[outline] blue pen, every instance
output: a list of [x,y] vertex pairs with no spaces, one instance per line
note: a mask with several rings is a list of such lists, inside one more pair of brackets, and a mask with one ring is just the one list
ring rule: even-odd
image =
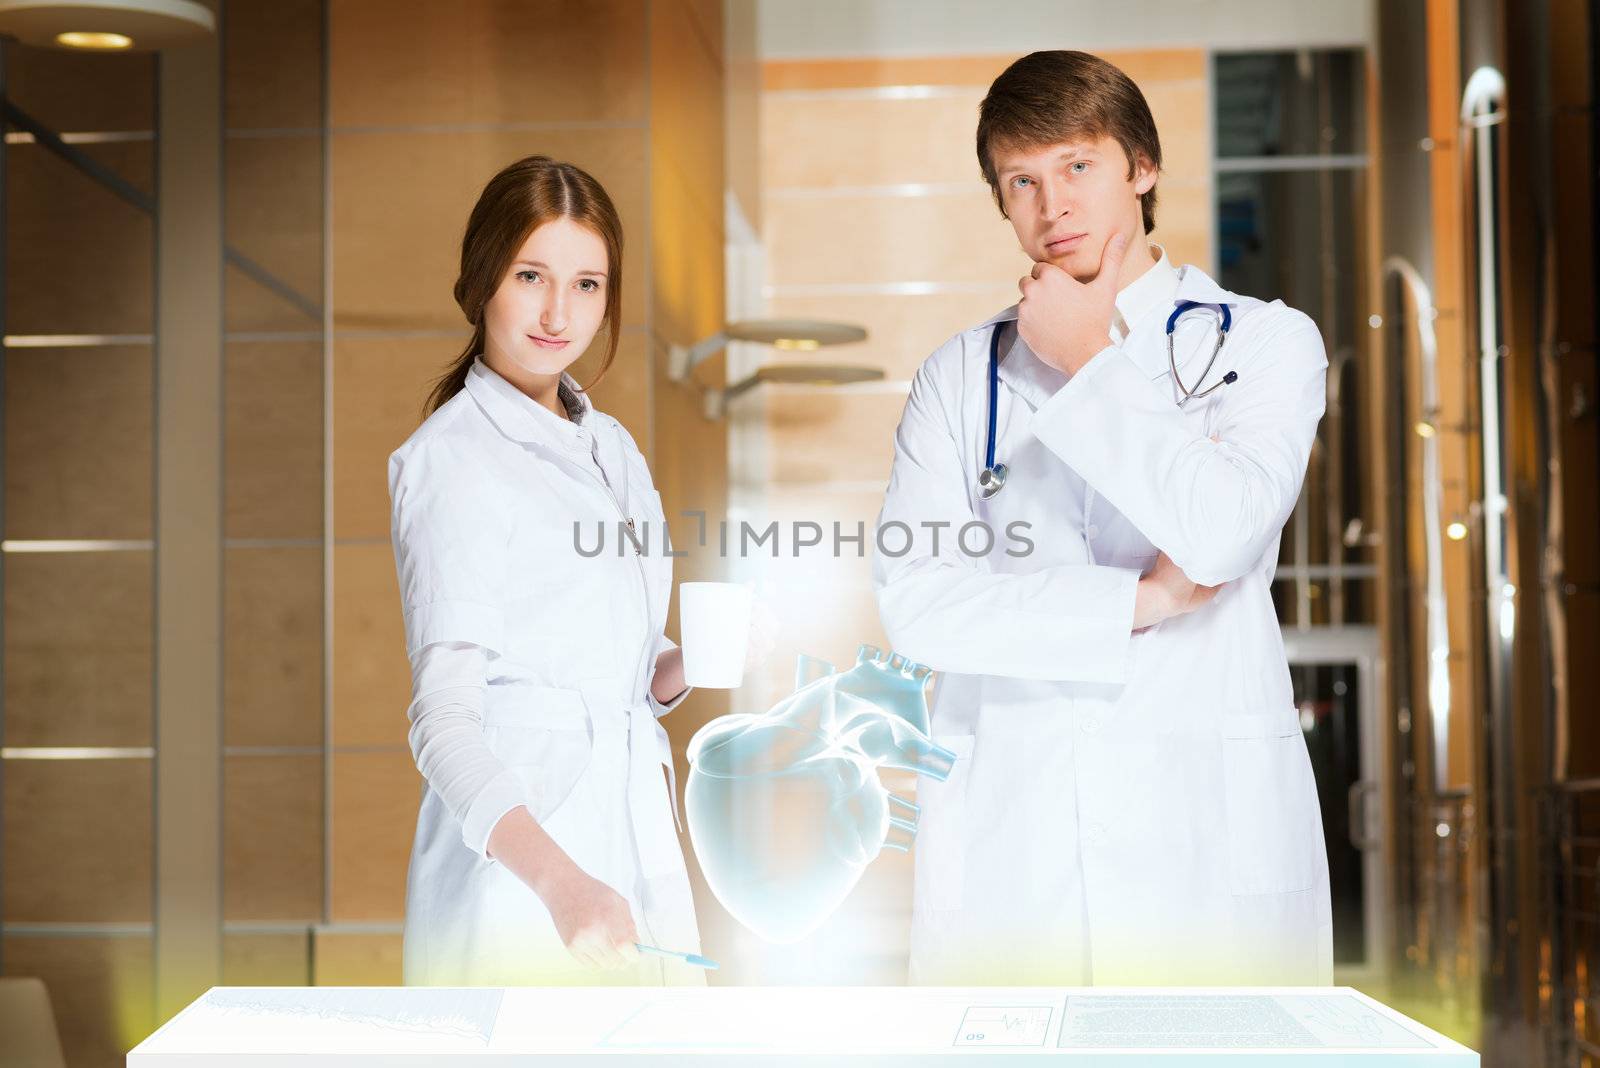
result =
[[641,952],[679,959],[691,965],[713,970],[720,968],[718,963],[703,956],[667,950],[658,947],[635,943],[636,948]]

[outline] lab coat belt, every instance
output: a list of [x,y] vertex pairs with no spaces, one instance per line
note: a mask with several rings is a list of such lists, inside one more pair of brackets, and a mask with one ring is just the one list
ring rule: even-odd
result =
[[584,701],[596,726],[625,717],[628,728],[629,749],[627,799],[642,876],[648,878],[673,870],[681,861],[681,849],[675,837],[667,836],[651,816],[660,810],[656,804],[662,787],[661,768],[664,764],[668,775],[668,801],[677,831],[681,833],[682,827],[678,812],[676,778],[668,736],[646,699],[626,700],[616,680],[603,679],[580,683]]

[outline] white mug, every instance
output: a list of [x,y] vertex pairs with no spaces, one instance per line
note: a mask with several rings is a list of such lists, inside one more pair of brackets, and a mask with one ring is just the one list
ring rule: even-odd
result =
[[753,587],[746,583],[714,582],[686,582],[679,585],[680,628],[685,682],[688,686],[712,688],[735,688],[742,685],[753,600]]

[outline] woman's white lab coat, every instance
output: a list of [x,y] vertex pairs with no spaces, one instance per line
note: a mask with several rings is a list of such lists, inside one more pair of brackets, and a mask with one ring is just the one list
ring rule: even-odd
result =
[[[424,787],[408,875],[403,967],[407,984],[627,983],[704,982],[700,970],[646,955],[635,970],[588,972],[565,949],[541,900],[509,870],[485,854],[488,832],[504,811],[521,803],[579,866],[628,900],[641,942],[697,953],[698,935],[677,826],[670,746],[657,717],[669,710],[648,693],[656,656],[673,645],[663,635],[672,581],[661,502],[641,453],[618,421],[589,407],[579,424],[556,417],[478,359],[462,390],[438,409],[388,460],[393,534],[408,656],[435,642],[469,642],[491,651],[482,699],[482,738],[505,768],[464,814],[452,812],[431,783]],[[618,529],[626,517],[650,544],[642,555]]]
[[[1325,400],[1325,354],[1317,326],[1297,310],[1228,293],[1193,266],[1176,271],[1164,258],[1118,295],[1110,346],[1068,380],[1015,339],[1015,308],[949,340],[917,372],[897,435],[892,475],[879,523],[903,522],[917,534],[909,553],[888,556],[906,540],[897,528],[877,546],[873,569],[882,619],[894,650],[939,671],[932,716],[936,740],[960,756],[948,781],[919,780],[920,828],[915,847],[911,979],[920,983],[1319,984],[1332,982],[1330,888],[1317,796],[1270,592],[1281,530],[1295,503]],[[1206,385],[1235,369],[1237,381],[1180,408],[1168,369],[1164,327],[1177,299],[1229,304],[1234,327]],[[1223,587],[1206,607],[1131,634],[1135,582],[1161,549],[1196,582]],[[989,338],[1004,323],[996,459],[1010,466],[1004,491],[984,502],[974,488],[984,460]],[[1177,329],[1178,367],[1192,387],[1211,350],[1217,317],[1192,311]],[[988,522],[996,538],[986,556],[967,556],[955,536],[972,521]],[[984,548],[976,527],[966,545]]]

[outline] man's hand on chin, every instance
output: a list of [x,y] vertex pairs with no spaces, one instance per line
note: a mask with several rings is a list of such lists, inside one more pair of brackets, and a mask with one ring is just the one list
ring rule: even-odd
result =
[[1106,241],[1097,275],[1088,283],[1079,282],[1063,269],[1048,262],[1036,263],[1031,274],[1018,281],[1022,296],[1018,309],[1018,328],[1021,338],[1042,361],[1071,376],[1110,343],[1109,334],[1122,263],[1128,243],[1126,236],[1117,232]]

